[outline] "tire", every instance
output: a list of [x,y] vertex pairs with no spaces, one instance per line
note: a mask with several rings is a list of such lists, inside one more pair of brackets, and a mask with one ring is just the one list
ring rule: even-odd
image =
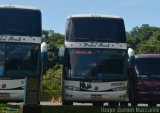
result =
[[128,102],[123,101],[125,102],[120,102],[120,106],[123,107],[128,107]]
[[157,104],[153,102],[151,102],[147,104],[149,105],[147,106],[152,107],[156,107]]
[[131,91],[130,96],[130,100],[132,108],[133,107],[137,107],[138,105],[138,101],[135,100],[137,100],[135,96],[133,91]]
[[64,106],[73,106],[73,102],[69,101],[63,101],[62,104]]
[[111,107],[118,107],[119,103],[120,102],[108,102],[108,106]]
[[136,101],[132,100],[131,103],[132,108],[133,107],[137,107],[138,105],[138,103]]

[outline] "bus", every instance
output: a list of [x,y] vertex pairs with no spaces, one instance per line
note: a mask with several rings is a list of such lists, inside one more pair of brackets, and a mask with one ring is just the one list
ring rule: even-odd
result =
[[0,8],[0,102],[20,102],[24,100],[24,91],[25,77],[40,77],[41,73],[41,50],[42,36],[41,17],[41,13],[39,9],[30,7],[23,6],[1,5]]
[[66,27],[66,32],[64,45],[59,49],[60,62],[62,63],[63,72],[62,73],[62,105],[73,105],[73,102],[89,103],[93,103],[94,106],[103,106],[104,102],[109,102],[109,106],[118,106],[120,101],[122,105],[128,101],[128,93],[127,89],[128,85],[127,86],[128,81],[127,74],[128,66],[127,60],[128,56],[127,53],[127,49],[125,29],[124,22],[122,18],[117,16],[104,15],[100,14],[75,14],[77,15],[72,15],[67,18]]
[[137,106],[139,102],[140,103],[144,103],[149,105],[147,106],[155,106],[160,103],[160,67],[160,54],[138,54],[134,56],[136,57],[135,58],[134,62],[130,64],[132,64],[130,68],[130,97],[131,105],[133,106]]

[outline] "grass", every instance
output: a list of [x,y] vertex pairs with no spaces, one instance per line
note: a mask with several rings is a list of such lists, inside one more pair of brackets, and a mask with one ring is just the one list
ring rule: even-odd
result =
[[[73,106],[75,107],[71,106],[42,106],[42,113],[147,113],[145,112],[150,113],[159,113],[160,111],[160,107],[135,107],[137,108],[129,107],[122,107],[112,108],[105,106],[106,107],[101,107],[85,106]],[[13,106],[5,104],[0,104],[0,113],[19,113],[20,111],[20,106]],[[33,106],[32,109],[33,110],[35,110],[37,109],[35,106],[35,109],[34,108]]]
[[44,90],[42,91],[41,90],[41,95],[40,99],[41,97],[41,101],[51,101],[53,97],[54,97],[57,102],[61,94],[61,91],[59,90]]
[[13,106],[6,104],[0,104],[0,113],[19,113],[19,106]]
[[53,68],[49,69],[46,73],[46,75],[44,75],[42,80],[41,83],[41,92],[40,96],[41,94],[40,100],[43,101],[51,101],[52,97],[54,96],[54,97],[57,101],[58,99],[61,95],[61,75],[62,77],[61,73],[62,75],[61,71],[62,73],[62,67],[58,65],[57,65]]
[[[101,112],[101,108],[99,107],[93,107],[89,106],[91,107],[85,106],[81,107],[79,106],[75,107],[71,106],[42,106],[42,113],[99,113]],[[19,113],[20,109],[20,106],[13,106],[5,104],[0,104],[0,113]]]
[[44,113],[101,113],[101,108],[99,107],[93,107],[89,106],[91,107],[85,106],[81,107],[79,106],[75,107],[69,106],[62,107],[64,106],[54,106],[50,107],[52,106],[48,107],[50,106],[46,107],[48,106],[44,107],[43,106],[42,111]]

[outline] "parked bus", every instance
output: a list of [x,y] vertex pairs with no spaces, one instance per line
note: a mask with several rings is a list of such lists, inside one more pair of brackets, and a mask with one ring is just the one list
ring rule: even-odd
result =
[[60,60],[63,66],[62,87],[62,95],[63,105],[71,105],[75,102],[86,102],[93,103],[93,105],[103,105],[103,103],[107,102],[111,105],[115,106],[120,102],[124,102],[128,101],[127,86],[127,50],[126,37],[124,23],[123,19],[121,17],[104,15],[100,15],[96,14],[97,15],[87,14],[72,15],[67,18],[66,29],[66,33],[64,45],[60,48],[59,52]]
[[160,67],[160,54],[139,54],[135,56],[135,58],[134,62],[130,63],[132,64],[130,68],[130,86],[131,84],[130,93],[130,97],[131,105],[133,106],[137,106],[138,103],[144,103],[149,105],[150,106],[156,106],[156,104],[160,103]]
[[28,76],[39,77],[41,74],[41,63],[40,59],[42,38],[41,17],[41,13],[39,9],[34,8],[30,7],[16,6],[8,5],[10,6],[0,6],[0,102],[7,102],[14,101],[18,102],[19,101],[23,101],[24,97],[24,78]]

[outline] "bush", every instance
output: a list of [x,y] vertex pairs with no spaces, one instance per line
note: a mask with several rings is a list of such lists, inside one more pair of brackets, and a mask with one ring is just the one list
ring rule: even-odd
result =
[[42,90],[41,93],[41,101],[51,101],[54,95],[55,100],[57,100],[58,102],[58,100],[61,95],[61,90]]
[[19,106],[14,106],[14,107],[10,105],[4,104],[0,104],[0,113],[19,113]]
[[54,95],[55,99],[58,99],[61,95],[61,77],[62,67],[58,65],[55,66],[55,67],[48,70],[44,76],[41,82],[41,94],[40,98],[41,96],[41,101],[50,101]]

